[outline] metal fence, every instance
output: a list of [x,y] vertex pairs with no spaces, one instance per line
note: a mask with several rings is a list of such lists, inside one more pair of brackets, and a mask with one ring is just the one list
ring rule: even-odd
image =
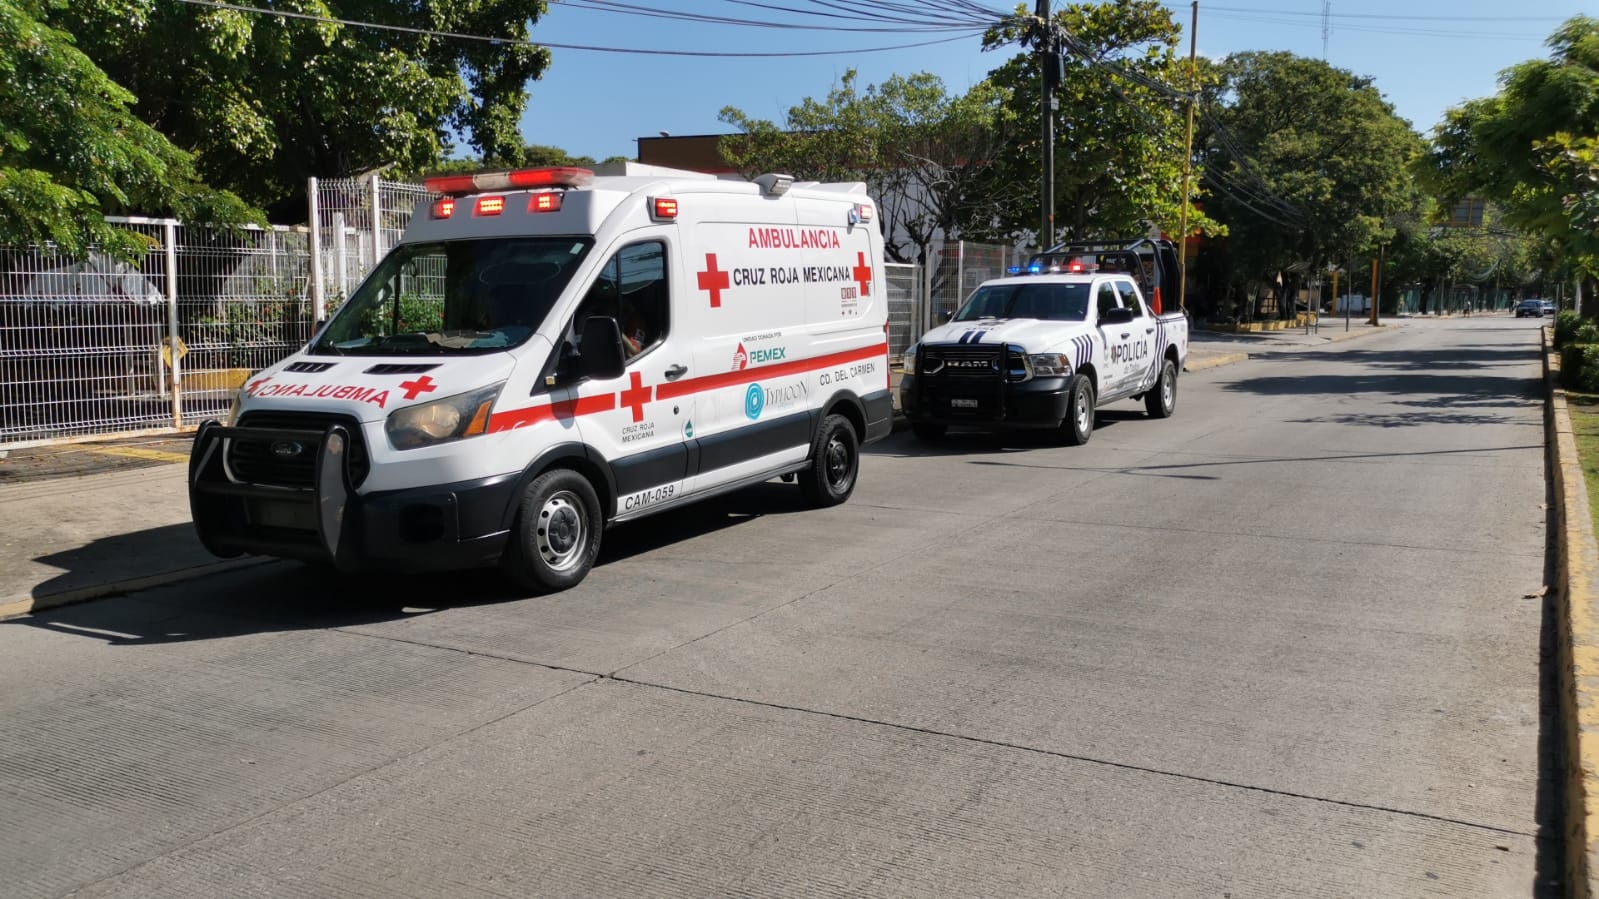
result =
[[142,235],[150,248],[140,259],[123,263],[93,249],[80,261],[69,260],[51,246],[0,249],[0,448],[86,437],[173,430],[225,412],[237,388],[250,373],[279,360],[309,338],[314,320],[309,299],[309,236],[305,229],[218,229],[183,225],[173,220],[113,218],[110,223]]
[[360,281],[400,239],[418,203],[437,198],[421,184],[384,180],[376,174],[352,179],[308,179],[309,221],[315,225],[313,253],[320,262],[313,274],[311,297],[319,319],[356,289]]

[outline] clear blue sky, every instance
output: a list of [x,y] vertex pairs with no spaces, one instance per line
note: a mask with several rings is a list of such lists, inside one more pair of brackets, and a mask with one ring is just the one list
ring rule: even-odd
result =
[[[635,157],[639,136],[717,134],[730,130],[716,117],[724,106],[734,106],[755,117],[782,123],[787,110],[807,97],[823,98],[846,69],[857,68],[861,86],[922,71],[940,76],[951,93],[962,92],[1018,50],[980,52],[980,30],[929,32],[890,22],[891,31],[853,33],[679,21],[640,13],[645,9],[758,22],[862,28],[885,27],[882,23],[849,18],[848,8],[865,18],[894,15],[926,21],[962,4],[952,0],[904,0],[896,5],[869,0],[757,0],[617,0],[551,0],[549,13],[532,28],[535,42],[613,48],[731,53],[849,50],[845,55],[792,58],[706,58],[552,48],[553,63],[541,80],[529,84],[531,97],[522,125],[527,142],[560,147],[573,155]],[[1496,74],[1513,64],[1548,54],[1543,41],[1563,21],[1576,13],[1598,14],[1589,0],[1521,0],[1511,3],[1482,0],[1332,0],[1325,57],[1334,65],[1371,77],[1396,110],[1425,135],[1450,105],[1496,92]],[[1318,58],[1323,56],[1322,0],[1235,0],[1213,4],[1200,0],[1198,52],[1215,58],[1243,50],[1282,50]],[[975,0],[974,5],[1002,15],[1015,7],[997,0]],[[1189,2],[1168,2],[1186,32],[1190,18]],[[953,38],[958,39],[921,48],[881,51],[876,48]],[[781,8],[829,13],[835,17],[780,12]],[[922,11],[906,15],[884,11],[894,5]]]

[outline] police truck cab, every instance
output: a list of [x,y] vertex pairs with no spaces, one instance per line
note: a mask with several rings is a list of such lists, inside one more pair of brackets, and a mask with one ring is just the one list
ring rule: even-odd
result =
[[623,174],[596,177],[590,169],[559,167],[438,177],[426,182],[437,199],[420,205],[403,237],[304,349],[246,381],[226,422],[205,422],[197,434],[190,463],[189,494],[195,526],[204,545],[220,557],[254,553],[332,564],[341,570],[412,570],[499,565],[513,581],[536,593],[572,587],[590,571],[606,527],[776,477],[795,480],[812,506],[841,504],[856,487],[860,446],[889,434],[891,421],[881,234],[865,185],[801,183],[775,173],[747,182],[629,164]]

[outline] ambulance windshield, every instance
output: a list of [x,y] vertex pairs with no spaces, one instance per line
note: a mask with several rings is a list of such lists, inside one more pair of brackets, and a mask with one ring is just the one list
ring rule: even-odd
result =
[[986,319],[1029,319],[1063,321],[1086,321],[1090,295],[1088,283],[1012,282],[981,287],[972,295],[953,320],[959,322]]
[[352,355],[450,355],[494,352],[522,344],[541,325],[592,244],[587,238],[482,238],[478,239],[401,245],[388,255],[339,310],[310,351],[315,354]]

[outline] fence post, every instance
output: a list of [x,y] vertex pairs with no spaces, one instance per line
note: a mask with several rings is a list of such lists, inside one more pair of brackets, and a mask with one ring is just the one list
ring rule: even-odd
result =
[[333,229],[335,237],[335,258],[339,294],[342,298],[347,292],[347,247],[345,218],[343,212],[335,212],[333,216]]
[[371,205],[372,251],[371,268],[375,268],[383,255],[381,225],[381,177],[375,173],[371,177]]
[[956,303],[958,304],[964,295],[964,274],[965,240],[960,240],[957,245],[957,274],[955,292]]
[[164,225],[168,326],[169,330],[168,349],[171,371],[173,428],[182,427],[183,420],[181,390],[182,382],[178,308],[176,234],[176,222],[169,220]]
[[311,286],[313,322],[320,322],[326,318],[325,282],[323,265],[318,184],[317,177],[309,177],[308,182],[308,194],[310,237]]

